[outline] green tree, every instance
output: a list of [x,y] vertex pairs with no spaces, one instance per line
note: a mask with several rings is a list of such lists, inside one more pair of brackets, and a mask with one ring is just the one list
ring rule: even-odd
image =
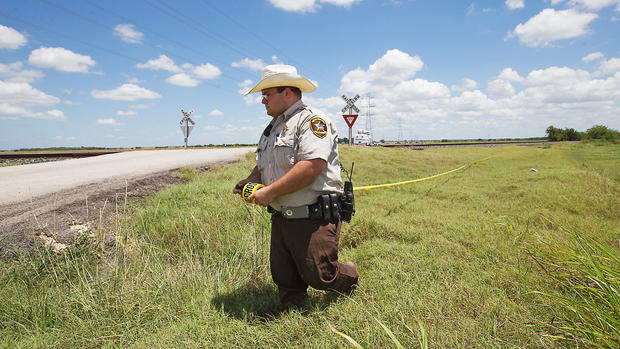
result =
[[562,141],[564,136],[562,130],[553,126],[549,126],[546,130],[546,134],[549,141]]
[[588,129],[585,133],[585,138],[592,140],[601,140],[617,142],[620,141],[620,132],[602,125],[596,125]]
[[569,141],[578,141],[582,139],[582,133],[575,130],[576,129],[570,128],[568,129],[564,129],[563,132],[564,136],[564,140]]

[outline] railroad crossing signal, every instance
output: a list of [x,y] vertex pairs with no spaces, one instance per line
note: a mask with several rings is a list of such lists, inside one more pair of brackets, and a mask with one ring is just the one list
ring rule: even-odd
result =
[[[181,110],[182,115],[183,113],[183,118],[181,119],[180,124],[181,131],[182,131],[184,136],[185,148],[187,148],[188,140],[188,138],[192,130],[195,123],[190,117],[190,115],[194,112],[193,108],[191,111],[187,112],[182,109]],[[191,125],[188,124],[191,123]]]
[[345,101],[347,105],[342,109],[343,114],[349,110],[349,115],[343,115],[346,122],[349,127],[349,145],[353,144],[352,143],[352,127],[358,115],[353,113],[353,111],[359,114],[359,110],[354,103],[361,97],[358,93],[354,97],[350,98],[343,94],[342,97]]
[[352,111],[356,111],[354,112],[359,113],[359,109],[353,104],[360,98],[359,94],[356,94],[356,96],[352,98],[350,98],[346,97],[343,93],[342,97],[345,101],[348,104],[342,110],[343,114],[344,113],[348,110],[349,110],[349,114],[352,114],[351,110]]

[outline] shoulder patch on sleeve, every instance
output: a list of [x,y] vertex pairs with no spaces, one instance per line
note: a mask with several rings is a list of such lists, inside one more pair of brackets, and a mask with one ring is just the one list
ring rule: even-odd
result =
[[320,138],[324,138],[327,134],[328,132],[328,128],[327,124],[322,118],[318,117],[314,117],[310,119],[310,124],[312,132],[318,137]]

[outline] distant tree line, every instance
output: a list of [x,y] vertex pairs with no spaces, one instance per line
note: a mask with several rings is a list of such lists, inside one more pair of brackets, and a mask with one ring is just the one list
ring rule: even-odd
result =
[[547,139],[550,141],[569,141],[592,140],[598,140],[612,142],[620,142],[620,132],[602,125],[596,125],[583,132],[577,131],[572,128],[561,129],[550,125],[546,130]]

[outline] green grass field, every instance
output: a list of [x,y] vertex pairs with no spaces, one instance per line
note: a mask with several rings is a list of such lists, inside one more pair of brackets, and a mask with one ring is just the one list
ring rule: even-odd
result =
[[[618,329],[603,328],[603,340],[569,331],[572,325],[583,321],[569,308],[581,300],[575,291],[587,275],[577,273],[572,285],[561,280],[574,256],[564,252],[580,237],[596,241],[609,251],[610,258],[588,255],[601,263],[594,271],[611,288],[611,298],[596,298],[600,312],[618,323],[618,258],[620,231],[620,145],[559,144],[541,147],[455,148],[418,151],[412,150],[341,146],[341,161],[347,168],[355,161],[354,186],[389,183],[431,176],[487,157],[491,158],[440,178],[410,185],[355,193],[357,212],[350,225],[342,225],[340,259],[357,263],[361,283],[351,298],[313,290],[307,307],[279,314],[276,289],[271,280],[268,263],[269,217],[261,207],[247,204],[231,193],[233,185],[254,167],[253,158],[200,173],[186,168],[182,175],[188,182],[150,196],[130,207],[119,207],[119,217],[109,232],[117,235],[114,247],[83,239],[65,253],[41,252],[0,261],[0,347],[354,348],[353,344],[334,330],[346,335],[364,348],[497,348],[539,348],[609,346],[620,344]],[[587,284],[594,289],[609,289],[596,282]]]

